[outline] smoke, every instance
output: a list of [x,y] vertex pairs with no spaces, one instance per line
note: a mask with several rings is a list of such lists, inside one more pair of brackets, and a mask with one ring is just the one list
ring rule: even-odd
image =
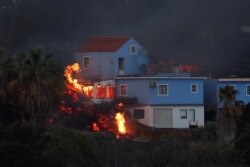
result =
[[[11,53],[36,45],[42,46],[48,52],[54,53],[65,65],[74,61],[74,51],[84,43],[88,37],[95,35],[131,35],[148,50],[153,59],[165,59],[183,64],[198,64],[201,75],[207,75],[211,73],[217,76],[227,76],[233,73],[238,76],[249,76],[250,67],[248,68],[249,61],[248,56],[250,52],[249,46],[250,42],[249,26],[243,25],[249,25],[250,15],[250,0],[244,0],[239,1],[231,0],[213,0],[207,1],[187,0],[104,0],[65,0],[24,0],[20,1],[0,0],[0,46],[4,47]],[[16,16],[13,27],[13,16],[16,11]],[[8,45],[5,41],[10,38]]]
[[250,33],[250,26],[242,26],[241,29],[241,31],[246,33]]

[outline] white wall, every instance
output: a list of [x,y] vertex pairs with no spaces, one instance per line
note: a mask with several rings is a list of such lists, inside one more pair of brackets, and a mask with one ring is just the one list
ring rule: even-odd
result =
[[[204,126],[204,107],[202,106],[172,106],[173,110],[173,128],[189,128],[189,120],[191,119],[188,110],[190,109],[194,109],[195,111],[195,121],[197,121],[199,127],[202,126]],[[180,116],[180,109],[186,109],[187,111],[187,117],[186,119],[182,119]]]
[[137,119],[138,122],[144,125],[151,127],[153,127],[153,116],[152,107],[148,106],[137,106],[139,107],[134,107],[128,108],[129,111],[132,117],[133,117],[133,110],[136,109],[144,109],[144,119]]
[[[159,106],[155,107],[149,106],[142,106],[138,107],[135,107],[127,108],[133,117],[133,110],[136,109],[144,109],[144,119],[137,119],[138,122],[142,124],[150,127],[154,127],[153,116],[153,109],[156,108],[171,108],[172,110],[172,127],[175,128],[189,128],[189,121],[191,116],[189,115],[188,110],[190,109],[194,109],[195,111],[195,121],[197,121],[199,127],[205,126],[204,125],[204,107],[202,106]],[[187,118],[183,119],[180,116],[180,109],[186,109],[187,111]]]

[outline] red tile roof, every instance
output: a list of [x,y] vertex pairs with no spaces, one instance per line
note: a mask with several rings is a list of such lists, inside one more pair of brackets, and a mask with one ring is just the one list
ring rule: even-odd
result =
[[112,36],[110,37],[93,37],[89,38],[85,44],[77,50],[79,51],[77,52],[113,52],[119,49],[126,41],[132,37],[126,36]]

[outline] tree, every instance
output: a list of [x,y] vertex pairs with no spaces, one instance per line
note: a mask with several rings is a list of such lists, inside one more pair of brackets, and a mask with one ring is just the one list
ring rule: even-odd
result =
[[53,111],[55,111],[60,102],[60,98],[64,88],[64,83],[63,68],[53,59],[51,55],[44,56],[41,49],[35,48],[36,49],[31,49],[28,55],[20,54],[14,57],[14,58],[3,63],[0,68],[0,79],[1,83],[0,88],[1,93],[0,100],[1,104],[0,108],[4,108],[4,110],[9,112],[17,111],[20,115],[20,120],[46,125],[48,118]]
[[224,142],[228,142],[232,141],[233,138],[234,140],[236,133],[236,122],[240,116],[242,112],[242,110],[241,106],[236,104],[236,96],[238,95],[238,91],[236,90],[231,86],[228,86],[228,85],[223,88],[220,88],[219,91],[219,97],[221,108],[219,108],[219,110],[217,114],[217,132],[219,140],[219,141]]
[[17,98],[20,94],[20,90],[18,90],[18,72],[20,71],[21,67],[21,63],[24,59],[24,57],[19,57],[13,60],[8,60],[0,63],[0,107],[1,113],[0,111],[1,122],[5,124],[7,123],[11,123],[17,121],[20,113],[17,112],[18,107],[17,104]]
[[63,70],[59,64],[53,59],[51,55],[43,56],[41,48],[35,49],[31,49],[28,56],[27,55],[25,59],[21,66],[18,76],[19,82],[21,86],[21,93],[18,99],[19,102],[22,102],[19,104],[25,104],[21,107],[25,108],[25,110],[27,115],[26,119],[33,122],[38,123],[46,124],[47,119],[50,114],[55,110],[55,107],[59,105],[60,101],[61,94],[64,87],[64,83]]

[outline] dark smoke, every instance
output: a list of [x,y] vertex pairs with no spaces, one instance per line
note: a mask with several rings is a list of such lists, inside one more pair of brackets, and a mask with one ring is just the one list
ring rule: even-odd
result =
[[151,55],[153,60],[164,58],[166,60],[178,62],[180,64],[195,64],[200,68],[196,75],[206,75],[211,74],[218,77],[233,75],[244,77],[250,76],[249,56],[250,52],[250,0],[157,0],[0,0],[0,47],[4,47],[6,55],[11,55],[20,51],[24,51],[33,46],[39,46],[44,48],[46,52],[53,53],[65,65],[74,62],[74,51],[89,37],[95,35],[132,35],[148,50]]

